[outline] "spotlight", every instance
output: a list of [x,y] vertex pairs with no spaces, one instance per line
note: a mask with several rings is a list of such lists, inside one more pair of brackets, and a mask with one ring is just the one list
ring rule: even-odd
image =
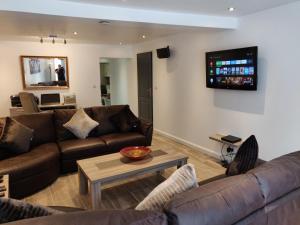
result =
[[53,37],[52,43],[55,44],[55,39]]
[[67,40],[65,38],[64,40],[64,44],[67,44]]
[[40,43],[43,44],[43,38],[41,36]]

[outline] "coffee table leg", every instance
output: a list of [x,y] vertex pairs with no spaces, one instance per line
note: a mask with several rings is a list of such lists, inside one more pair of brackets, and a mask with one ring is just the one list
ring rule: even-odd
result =
[[88,181],[86,177],[82,172],[81,169],[78,169],[78,173],[79,185],[79,190],[80,194],[87,194],[88,192]]
[[99,182],[94,182],[90,184],[90,193],[91,197],[92,209],[98,209],[100,208],[101,198],[101,183]]
[[187,159],[184,159],[180,161],[179,162],[177,166],[177,169],[181,168],[183,166],[186,164],[187,164]]

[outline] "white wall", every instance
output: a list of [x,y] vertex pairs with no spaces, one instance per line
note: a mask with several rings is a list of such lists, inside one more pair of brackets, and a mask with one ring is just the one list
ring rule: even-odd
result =
[[127,59],[109,59],[109,68],[110,78],[111,98],[111,104],[113,105],[124,104],[128,104],[128,64],[129,60]]
[[[300,2],[269,10],[241,18],[240,28],[235,31],[228,31],[191,34],[183,34],[142,44],[136,46],[136,52],[143,52],[170,45],[172,52],[171,58],[167,60],[157,59],[154,53],[154,125],[156,129],[174,136],[200,148],[219,153],[220,146],[207,138],[215,133],[233,134],[245,138],[252,134],[256,134],[260,148],[260,157],[268,160],[286,153],[300,149],[300,106],[299,102],[300,92],[300,74],[299,70],[300,54],[300,32],[298,28],[300,19]],[[250,46],[259,45],[259,80],[258,91],[254,92],[207,89],[205,82],[205,52],[210,51]]]
[[10,102],[9,95],[16,94],[23,90],[21,75],[20,55],[68,56],[69,63],[70,89],[62,91],[57,90],[53,91],[32,91],[38,96],[42,93],[54,92],[67,93],[75,93],[77,96],[77,100],[79,107],[84,107],[97,105],[101,105],[100,85],[100,79],[99,58],[102,57],[128,58],[132,57],[132,48],[129,46],[124,46],[81,44],[66,44],[68,45],[47,43],[41,44],[38,42],[18,42],[0,41],[0,116],[5,116],[9,114]]

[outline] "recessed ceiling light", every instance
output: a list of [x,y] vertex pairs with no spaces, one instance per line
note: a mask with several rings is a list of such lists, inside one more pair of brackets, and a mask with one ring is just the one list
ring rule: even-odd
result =
[[118,44],[123,45],[123,43],[121,42]]
[[145,39],[146,39],[146,35],[142,35],[142,38]]
[[74,31],[73,33],[74,35],[78,35],[78,32]]
[[230,7],[229,6],[228,11],[231,12],[235,11],[235,8],[234,7]]

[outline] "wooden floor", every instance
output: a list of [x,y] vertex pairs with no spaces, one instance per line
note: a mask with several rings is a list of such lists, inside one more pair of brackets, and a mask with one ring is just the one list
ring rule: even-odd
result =
[[[102,197],[102,209],[124,209],[133,208],[149,194],[155,187],[172,173],[176,168],[166,170],[162,177],[158,177],[155,175],[149,175],[117,182],[103,186]],[[60,177],[57,181],[47,188],[25,199],[26,201],[43,205],[52,206],[66,206],[82,208],[86,209],[90,208],[90,202],[88,196],[81,196],[79,193],[77,173]],[[217,160],[199,151],[178,143],[158,134],[154,134],[153,141],[153,146],[163,149],[172,149],[183,153],[190,157],[189,158],[188,162],[195,165],[198,179],[200,181],[225,173],[225,169],[217,162]]]

